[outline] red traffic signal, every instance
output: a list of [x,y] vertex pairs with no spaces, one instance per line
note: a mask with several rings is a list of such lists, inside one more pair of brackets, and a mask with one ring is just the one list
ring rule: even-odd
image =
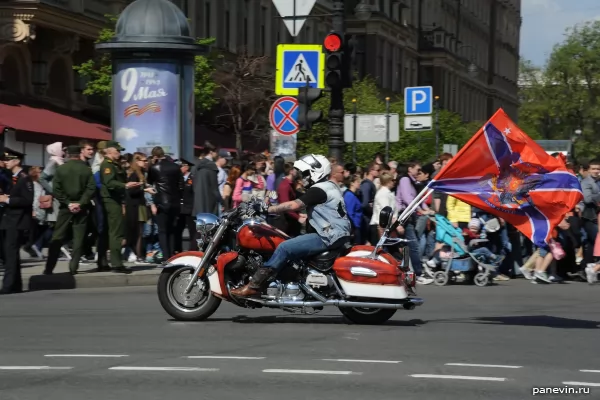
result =
[[340,50],[342,45],[342,39],[338,34],[334,33],[329,33],[326,37],[324,41],[324,46],[327,50],[331,52],[335,52]]

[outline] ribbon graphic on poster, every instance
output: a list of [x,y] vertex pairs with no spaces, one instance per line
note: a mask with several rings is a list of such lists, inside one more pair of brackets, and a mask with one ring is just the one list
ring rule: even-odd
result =
[[178,124],[179,114],[178,110],[179,102],[179,78],[177,72],[177,65],[166,63],[119,63],[113,84],[114,88],[113,95],[115,141],[119,141],[128,153],[141,152],[149,155],[154,147],[158,146],[162,147],[166,154],[178,158],[179,141]]

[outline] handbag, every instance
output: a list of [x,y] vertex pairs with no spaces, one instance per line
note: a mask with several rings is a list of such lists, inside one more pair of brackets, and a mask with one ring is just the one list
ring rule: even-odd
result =
[[51,195],[41,195],[39,199],[39,208],[42,209],[51,209],[53,206],[53,196]]
[[558,261],[559,260],[563,259],[566,255],[566,253],[562,247],[560,243],[553,239],[552,238],[549,242],[550,251],[552,254],[554,259]]

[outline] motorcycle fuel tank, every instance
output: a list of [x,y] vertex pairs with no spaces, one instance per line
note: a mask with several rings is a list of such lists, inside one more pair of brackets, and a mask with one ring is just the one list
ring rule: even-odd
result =
[[261,220],[248,220],[239,229],[237,233],[237,242],[240,247],[259,252],[272,252],[284,241],[291,238],[283,232],[273,227]]

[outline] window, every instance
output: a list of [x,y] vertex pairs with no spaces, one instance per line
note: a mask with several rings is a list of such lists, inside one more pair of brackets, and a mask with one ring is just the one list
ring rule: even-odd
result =
[[266,50],[266,25],[268,16],[267,15],[267,8],[262,6],[261,11],[261,17],[260,38],[260,50],[262,55],[266,55],[267,51]]
[[383,86],[384,82],[384,61],[385,43],[383,39],[382,38],[379,42],[378,56],[377,59],[378,60],[377,65],[377,78],[379,85]]
[[206,2],[208,3],[205,3],[205,19],[204,23],[205,29],[205,37],[211,37],[211,23],[210,25],[211,19],[211,6],[210,2]]
[[395,54],[393,46],[389,43],[388,44],[387,49],[388,49],[387,53],[388,59],[388,69],[387,73],[388,77],[386,88],[392,90],[393,90],[394,74],[394,64]]
[[226,49],[231,49],[231,19],[230,12],[226,10],[225,15],[225,45]]
[[248,17],[250,13],[250,2],[247,0],[245,2],[244,16],[243,27],[244,42],[244,46],[245,46],[247,51],[248,51],[247,47],[248,47],[249,40],[248,35],[249,37],[248,22]]
[[248,46],[248,33],[249,35],[248,26],[248,19],[246,16],[244,19],[243,26],[244,42],[244,46]]

